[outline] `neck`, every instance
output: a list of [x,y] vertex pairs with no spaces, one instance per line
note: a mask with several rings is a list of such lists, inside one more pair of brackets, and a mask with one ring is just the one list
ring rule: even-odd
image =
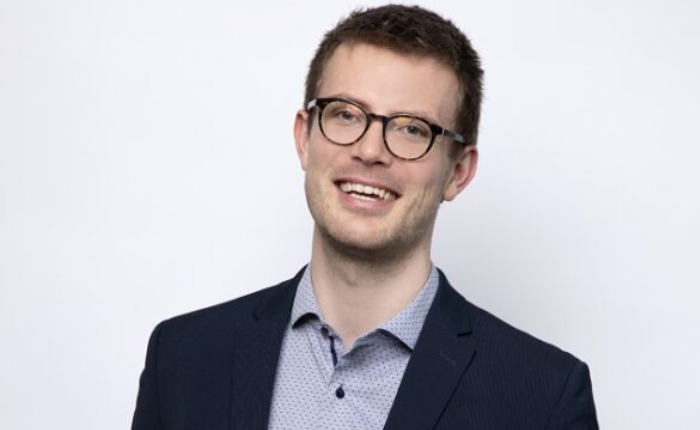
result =
[[381,259],[362,257],[362,253],[354,252],[343,252],[330,244],[316,228],[313,239],[311,266],[311,276],[315,294],[325,320],[341,336],[346,350],[349,350],[357,339],[393,317],[410,303],[428,279],[431,268],[429,240],[398,258]]

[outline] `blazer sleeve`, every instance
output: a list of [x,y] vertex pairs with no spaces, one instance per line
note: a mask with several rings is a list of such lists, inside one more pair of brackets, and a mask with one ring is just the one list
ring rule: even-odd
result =
[[155,328],[150,337],[148,344],[145,366],[140,378],[139,391],[132,423],[132,430],[157,430],[161,429],[159,412],[157,367],[158,363],[158,346],[162,323]]
[[556,406],[547,426],[547,430],[599,430],[597,416],[593,397],[592,386],[589,370],[586,364],[579,361],[571,370]]

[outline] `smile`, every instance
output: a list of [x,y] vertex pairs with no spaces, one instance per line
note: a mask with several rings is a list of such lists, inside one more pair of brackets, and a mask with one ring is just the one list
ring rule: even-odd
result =
[[356,197],[365,200],[371,201],[382,200],[387,201],[396,199],[397,195],[393,192],[386,189],[380,188],[358,183],[348,182],[340,182],[338,186],[341,190],[347,194],[351,194]]

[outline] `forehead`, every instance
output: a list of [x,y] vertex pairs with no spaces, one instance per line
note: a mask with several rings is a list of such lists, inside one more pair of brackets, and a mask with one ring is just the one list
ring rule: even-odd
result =
[[389,114],[402,112],[419,115],[447,127],[453,125],[459,102],[459,87],[456,75],[450,68],[434,58],[400,53],[389,49],[363,43],[342,43],[333,53],[327,61],[318,86],[318,96],[323,97],[336,96],[354,98],[376,113]]

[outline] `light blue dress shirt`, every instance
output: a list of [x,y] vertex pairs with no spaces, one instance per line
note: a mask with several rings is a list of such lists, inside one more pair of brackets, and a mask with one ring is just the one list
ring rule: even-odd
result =
[[426,283],[409,305],[388,321],[357,340],[349,351],[344,350],[342,341],[334,329],[324,321],[313,290],[309,266],[308,265],[296,292],[289,324],[284,335],[274,388],[268,429],[277,430],[321,429],[325,430],[382,429],[385,423],[407,365],[438,287],[438,274],[434,265]]

